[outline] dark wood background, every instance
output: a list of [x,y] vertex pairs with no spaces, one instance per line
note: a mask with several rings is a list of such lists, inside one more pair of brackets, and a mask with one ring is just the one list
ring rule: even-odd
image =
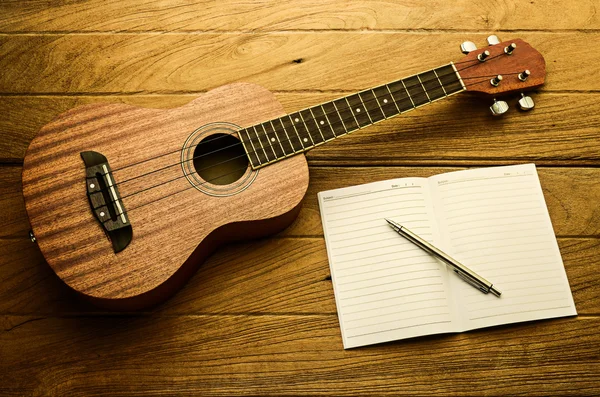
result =
[[[0,10],[0,395],[121,395],[138,394],[243,395],[535,395],[600,394],[600,130],[600,55],[594,46],[600,38],[599,1],[529,0],[508,1],[376,0],[369,1],[315,0],[275,1],[91,0],[70,1],[2,0]],[[492,101],[461,94],[318,148],[308,154],[312,181],[299,218],[288,230],[274,237],[222,247],[174,298],[148,312],[118,314],[105,312],[83,303],[56,278],[27,234],[29,229],[21,192],[20,175],[25,148],[42,125],[69,108],[90,102],[121,102],[150,107],[176,107],[215,87],[237,81],[254,82],[274,91],[286,110],[292,111],[461,58],[459,43],[471,39],[481,46],[492,32],[504,40],[521,37],[546,56],[547,84],[533,95],[536,110],[526,114],[515,110],[516,98],[508,98],[512,109],[502,119],[491,118],[488,108]],[[536,162],[579,316],[499,327],[458,334],[426,337],[343,351],[316,197],[317,191],[395,177],[426,176],[466,167]]]

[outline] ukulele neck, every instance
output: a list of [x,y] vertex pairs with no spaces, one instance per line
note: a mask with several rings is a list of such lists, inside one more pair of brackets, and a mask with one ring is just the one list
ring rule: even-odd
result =
[[381,121],[417,108],[462,91],[466,89],[454,65],[451,63],[437,68],[312,107],[239,130],[239,134],[253,169],[256,169],[298,153],[304,152],[336,138]]

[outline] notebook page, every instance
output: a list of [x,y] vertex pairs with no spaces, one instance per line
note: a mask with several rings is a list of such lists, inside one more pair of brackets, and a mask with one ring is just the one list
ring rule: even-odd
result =
[[494,284],[503,293],[500,298],[482,293],[456,277],[451,278],[451,287],[455,295],[457,315],[461,314],[464,330],[509,323],[572,315],[576,314],[573,299],[536,170],[533,164],[499,167],[462,171],[440,175],[430,178],[436,199],[436,213],[443,213],[438,220],[441,232],[444,236],[444,249],[455,258]]
[[389,218],[400,221],[426,238],[431,240],[436,234],[427,179],[421,178],[405,178],[321,192],[318,196],[326,244],[344,348],[348,348],[429,334],[456,331],[456,323],[452,318],[447,272],[437,261],[392,230],[383,218]]

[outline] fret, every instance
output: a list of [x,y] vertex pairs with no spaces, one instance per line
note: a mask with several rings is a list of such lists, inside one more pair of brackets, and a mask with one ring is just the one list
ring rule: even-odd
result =
[[388,86],[394,98],[396,104],[401,112],[405,112],[414,109],[415,106],[406,89],[402,80],[398,80],[398,81],[388,84]]
[[445,97],[448,95],[435,69],[434,68],[433,72],[438,81],[443,92]]
[[431,98],[428,93],[424,84],[423,85],[423,80],[421,78],[419,74],[416,75],[416,76],[419,81],[428,100],[430,102],[432,101]]
[[461,91],[464,89],[460,79],[452,64],[442,67],[437,69],[439,78],[448,96],[449,95]]
[[288,134],[290,130],[295,132],[298,137],[298,142],[301,146],[299,151],[303,151],[314,146],[310,139],[310,135],[308,131],[300,113],[295,113],[290,115],[290,117],[283,119]]
[[415,106],[416,107],[420,106],[426,103],[430,102],[430,101],[418,77],[419,76],[413,76],[402,80],[403,81],[411,99]]
[[349,103],[350,109],[356,120],[358,124],[361,128],[368,125],[373,124],[372,123],[368,115],[358,94],[353,95],[345,97]]
[[334,105],[344,125],[345,130],[349,133],[360,128],[349,106],[350,106],[346,98],[342,98],[337,100],[333,101],[333,105]]
[[372,123],[375,123],[381,120],[385,119],[385,117],[376,98],[373,93],[371,89],[367,91],[359,92],[359,96],[364,104]]
[[256,133],[259,138],[266,155],[269,162],[274,160],[278,157],[270,141],[264,128],[262,128],[262,123],[257,126],[253,126],[256,128]]
[[279,128],[276,127],[272,120],[269,122],[281,146],[284,153],[284,156],[288,156],[295,153],[293,146],[292,146],[290,138],[280,122],[279,124],[278,122]]
[[277,137],[276,133],[272,127],[270,121],[261,125],[269,142],[270,147],[274,152],[277,160],[279,158],[285,157],[285,153],[284,153],[282,145]]
[[387,85],[383,85],[373,89],[374,94],[378,101],[385,118],[389,118],[396,115],[400,113],[400,111],[396,104],[394,99]]
[[289,141],[294,153],[303,151],[304,147],[301,142],[301,139],[297,133],[296,133],[294,128],[288,128],[282,123],[287,117],[281,117],[283,118],[274,119],[274,125],[278,131],[279,130],[284,131],[286,135],[290,138]]
[[261,165],[261,161],[257,155],[256,150],[254,144],[251,139],[251,138],[247,129],[243,129],[238,132],[238,134],[241,140],[252,165],[254,167]]
[[365,112],[364,112],[367,116],[369,120],[369,121],[372,125],[373,122],[367,108],[366,107],[361,97],[360,98],[360,93],[355,94],[357,95],[359,100],[362,105]]
[[345,127],[341,115],[338,111],[333,102],[328,102],[321,105],[330,122],[330,124],[336,137],[346,134],[348,132]]
[[330,125],[329,120],[326,115],[321,106],[315,106],[310,109],[314,117],[318,127],[326,141],[334,139],[335,135],[333,130]]
[[306,109],[299,112],[302,119],[306,128],[307,134],[311,141],[314,147],[315,146],[324,142],[325,142],[325,138],[322,134],[318,125],[310,109]]
[[254,127],[250,127],[247,129],[251,142],[253,142],[254,152],[257,156],[261,165],[265,164],[269,162],[268,158],[260,142],[260,139]]
[[434,70],[419,74],[419,76],[421,81],[430,100],[433,101],[437,100],[446,96],[445,92]]
[[241,130],[239,134],[252,166],[256,168],[297,153],[306,151],[325,142],[423,105],[443,98],[466,89],[453,63],[447,65],[363,91],[309,108]]

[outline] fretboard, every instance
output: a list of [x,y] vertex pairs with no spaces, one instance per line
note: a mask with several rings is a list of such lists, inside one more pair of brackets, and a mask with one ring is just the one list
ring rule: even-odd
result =
[[433,102],[464,90],[464,85],[453,64],[449,64],[428,71],[315,106],[239,130],[239,135],[250,160],[252,168],[256,169],[293,155],[307,151],[324,143],[362,128]]

